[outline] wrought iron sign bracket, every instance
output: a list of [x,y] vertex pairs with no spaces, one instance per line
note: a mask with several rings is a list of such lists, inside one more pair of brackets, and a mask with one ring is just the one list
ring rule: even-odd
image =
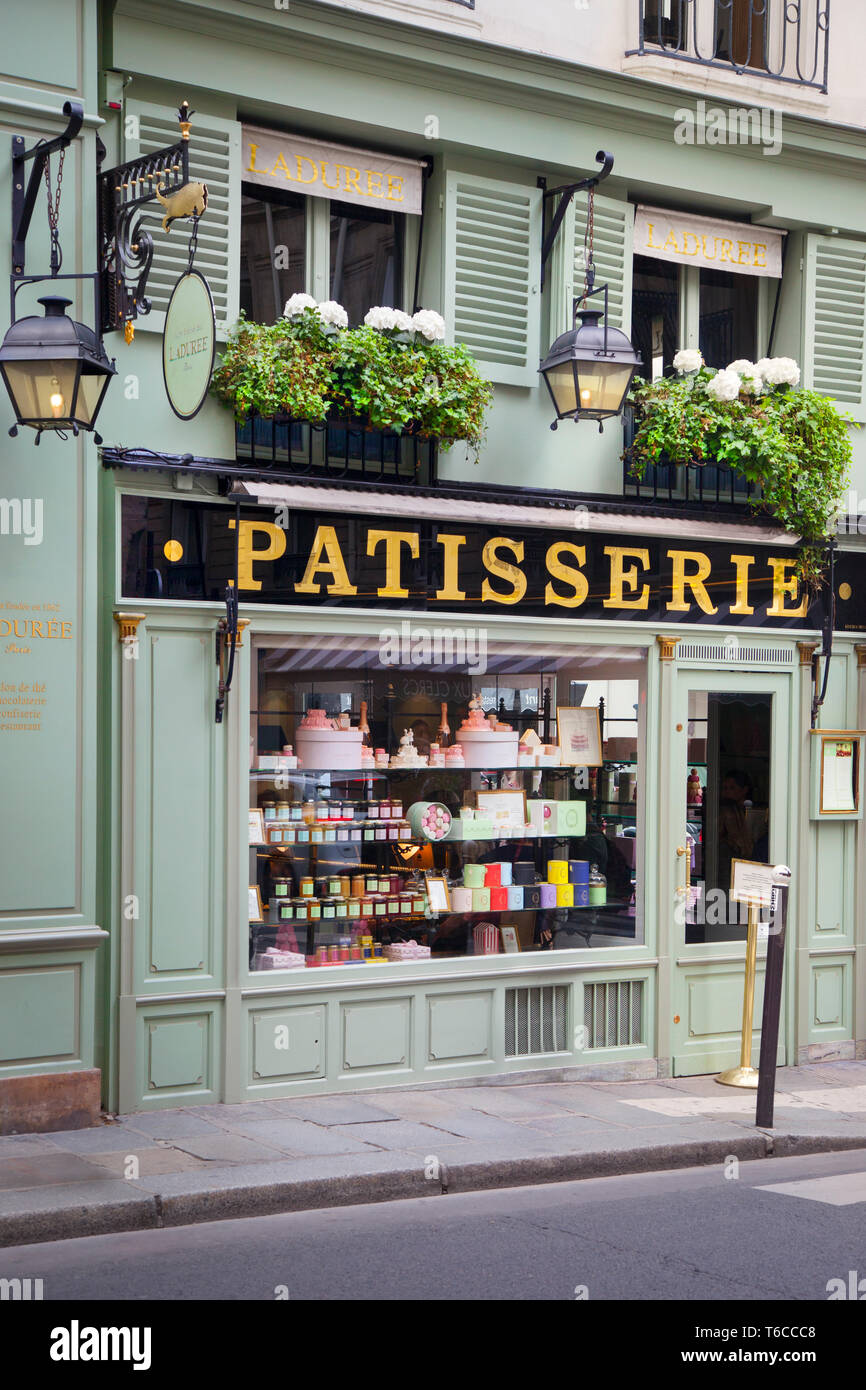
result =
[[[12,136],[12,262],[13,276],[22,276],[24,272],[26,239],[33,213],[40,182],[45,172],[51,154],[67,148],[80,132],[84,118],[83,104],[76,100],[67,100],[61,109],[69,121],[66,130],[52,140],[40,141],[30,149],[26,149],[24,136]],[[55,265],[56,243],[52,238],[52,272],[59,270],[59,259]],[[25,164],[32,159],[34,163],[25,187]]]
[[219,672],[218,691],[215,706],[215,723],[222,723],[226,702],[233,679],[236,649],[239,644],[239,616],[238,612],[239,592],[240,503],[236,499],[234,523],[235,536],[234,579],[227,584],[225,592],[226,616],[218,621],[216,637],[216,662]]
[[141,209],[159,196],[168,200],[189,182],[189,135],[191,110],[185,101],[178,109],[181,138],[175,143],[98,174],[98,203],[100,262],[103,276],[101,314],[102,333],[120,329],[151,312],[151,303],[145,292],[153,258],[154,246],[152,237],[141,221]]
[[614,162],[614,156],[608,152],[601,150],[595,156],[596,162],[602,166],[597,174],[574,184],[561,186],[545,191],[543,195],[544,200],[559,196],[559,201],[553,214],[550,226],[542,246],[541,286],[544,287],[545,268],[569,204],[576,193],[593,189],[610,175]]

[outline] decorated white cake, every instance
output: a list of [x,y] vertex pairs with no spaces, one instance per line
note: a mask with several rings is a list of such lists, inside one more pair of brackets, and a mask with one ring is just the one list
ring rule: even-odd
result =
[[296,729],[296,744],[303,767],[310,770],[357,769],[361,766],[362,731],[357,728],[342,728],[321,709],[309,709]]
[[427,757],[418,753],[414,743],[414,737],[411,730],[404,730],[399,746],[398,752],[390,758],[390,768],[422,768],[428,765]]
[[470,701],[468,716],[462,722],[455,736],[457,742],[463,750],[466,766],[475,768],[516,767],[518,756],[518,734],[512,727],[493,718],[485,718],[479,696],[475,694]]

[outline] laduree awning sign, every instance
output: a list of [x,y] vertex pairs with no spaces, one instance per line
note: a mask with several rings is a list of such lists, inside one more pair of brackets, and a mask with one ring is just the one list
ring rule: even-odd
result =
[[724,270],[745,275],[780,278],[782,273],[782,245],[783,231],[744,223],[725,221],[648,206],[637,206],[634,229],[634,253],[677,263]]
[[245,181],[346,203],[383,208],[413,214],[421,214],[423,166],[420,162],[244,125],[242,133],[242,176]]

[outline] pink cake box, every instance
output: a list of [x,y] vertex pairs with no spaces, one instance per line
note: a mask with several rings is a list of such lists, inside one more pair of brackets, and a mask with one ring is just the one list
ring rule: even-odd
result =
[[339,730],[331,729],[305,728],[298,726],[296,730],[296,743],[305,769],[326,771],[333,770],[359,770],[362,762],[361,753],[363,735],[360,729]]
[[516,731],[504,732],[490,731],[489,726],[485,729],[458,730],[455,737],[463,751],[466,767],[479,768],[514,768],[517,764],[519,735]]

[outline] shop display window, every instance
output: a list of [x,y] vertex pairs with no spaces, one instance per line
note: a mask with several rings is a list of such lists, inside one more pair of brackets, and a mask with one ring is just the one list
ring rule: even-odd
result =
[[450,649],[437,664],[414,665],[408,650],[386,664],[372,638],[313,639],[286,644],[271,638],[254,639],[252,666],[249,803],[250,965],[255,972],[394,962],[439,961],[465,956],[625,946],[642,940],[642,756],[645,703],[645,653],[622,649],[489,644],[481,673],[477,650],[462,664],[451,633]]

